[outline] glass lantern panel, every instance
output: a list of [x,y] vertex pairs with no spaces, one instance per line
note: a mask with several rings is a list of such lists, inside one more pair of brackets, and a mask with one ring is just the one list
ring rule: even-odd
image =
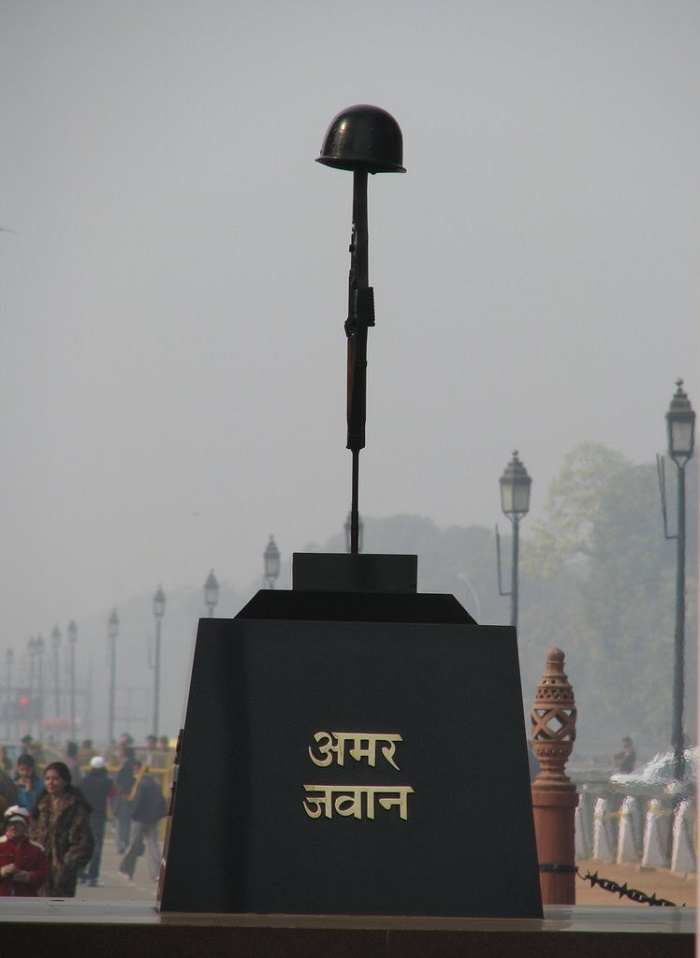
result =
[[688,420],[677,420],[671,422],[671,455],[688,455],[692,452],[693,434],[693,429],[694,423]]
[[270,543],[266,549],[264,555],[265,575],[270,578],[275,578],[279,575],[280,565],[280,555],[278,550],[274,544]]
[[520,514],[524,514],[529,511],[530,491],[530,482],[516,483],[513,489],[513,512]]
[[205,601],[207,605],[215,605],[218,600],[218,593],[219,591],[218,586],[207,586],[205,589]]
[[504,514],[510,514],[514,511],[513,504],[514,495],[513,484],[510,482],[501,482],[500,486],[501,492],[501,498],[502,510]]

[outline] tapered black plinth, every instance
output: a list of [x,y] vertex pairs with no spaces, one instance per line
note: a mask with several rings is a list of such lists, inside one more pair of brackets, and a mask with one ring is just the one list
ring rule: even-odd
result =
[[541,912],[515,631],[508,627],[477,627],[452,596],[260,591],[235,620],[202,619],[199,625],[161,903],[163,911],[538,917]]
[[294,553],[292,573],[293,589],[297,591],[367,592],[414,594],[417,588],[417,555],[381,554]]

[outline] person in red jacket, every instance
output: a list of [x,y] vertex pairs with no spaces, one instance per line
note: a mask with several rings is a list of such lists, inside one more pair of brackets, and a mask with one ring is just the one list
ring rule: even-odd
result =
[[48,862],[42,847],[39,843],[29,840],[28,835],[29,813],[25,808],[15,805],[7,809],[4,816],[5,824],[5,833],[0,839],[0,896],[13,896],[36,897],[38,889],[45,883],[48,873]]

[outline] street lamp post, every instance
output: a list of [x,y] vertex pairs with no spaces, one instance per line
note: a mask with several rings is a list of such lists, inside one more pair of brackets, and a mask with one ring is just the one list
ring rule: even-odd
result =
[[519,600],[519,527],[521,519],[529,512],[531,486],[532,480],[520,459],[516,450],[499,481],[500,485],[502,511],[511,522],[512,532],[511,588],[508,592],[503,589],[502,578],[500,540],[499,530],[496,525],[497,564],[499,595],[511,598],[511,608],[510,625],[517,628]]
[[74,620],[70,620],[67,629],[67,633],[69,645],[69,672],[70,694],[69,702],[70,730],[71,738],[74,742],[76,735],[75,691],[75,648],[77,640],[77,626]]
[[212,568],[204,584],[204,591],[205,603],[208,609],[208,616],[212,617],[215,608],[218,602],[219,594],[219,584]]
[[42,727],[44,714],[44,693],[43,670],[43,655],[45,648],[45,642],[43,637],[40,633],[35,640],[35,650],[37,661],[37,691],[38,709],[37,714],[38,736],[41,740]]
[[153,610],[156,628],[154,674],[154,694],[153,713],[152,734],[158,736],[159,714],[160,675],[161,663],[161,626],[165,608],[165,594],[160,584],[153,598]]
[[[349,553],[352,551],[352,512],[349,511],[344,525],[346,552]],[[357,551],[361,553],[363,549],[364,524],[361,516],[358,513],[358,546]]]
[[267,584],[267,588],[271,590],[275,589],[275,582],[279,576],[280,570],[280,552],[271,533],[270,538],[263,555],[264,563],[264,578]]
[[110,680],[109,684],[108,725],[108,748],[114,742],[115,708],[116,668],[116,641],[119,631],[119,618],[116,609],[113,609],[108,620],[109,660],[109,670]]
[[676,381],[676,391],[666,414],[668,447],[668,454],[677,467],[677,530],[675,535],[669,535],[668,528],[666,499],[665,462],[662,456],[657,456],[657,464],[664,530],[666,539],[676,539],[677,545],[673,684],[672,727],[671,741],[674,752],[674,775],[679,782],[685,777],[683,720],[684,698],[685,617],[686,606],[685,587],[686,487],[685,469],[694,452],[695,413],[683,388],[683,379]]
[[56,719],[60,717],[60,682],[59,655],[61,640],[61,632],[56,624],[51,633],[52,648],[53,654],[54,688],[54,711]]
[[28,666],[28,699],[29,697],[27,720],[27,733],[30,734],[33,728],[35,707],[34,702],[36,682],[36,643],[34,637],[30,637],[27,642],[28,656],[27,654]]
[[12,740],[12,714],[14,706],[12,691],[12,669],[14,658],[14,652],[11,648],[6,651],[6,734],[8,743]]

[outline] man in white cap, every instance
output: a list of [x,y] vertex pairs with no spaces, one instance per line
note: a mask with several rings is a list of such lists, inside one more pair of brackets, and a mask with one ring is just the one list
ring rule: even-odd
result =
[[85,798],[91,807],[90,824],[94,839],[94,847],[93,854],[81,881],[86,882],[93,887],[98,886],[98,878],[100,869],[102,849],[106,823],[107,809],[107,800],[116,794],[115,786],[108,774],[105,761],[102,756],[96,755],[90,761],[90,770],[81,782],[81,790]]
[[48,863],[42,845],[28,839],[29,812],[25,808],[15,805],[7,809],[4,815],[5,825],[5,834],[0,837],[0,896],[12,896],[35,897],[39,889],[47,879],[48,871]]

